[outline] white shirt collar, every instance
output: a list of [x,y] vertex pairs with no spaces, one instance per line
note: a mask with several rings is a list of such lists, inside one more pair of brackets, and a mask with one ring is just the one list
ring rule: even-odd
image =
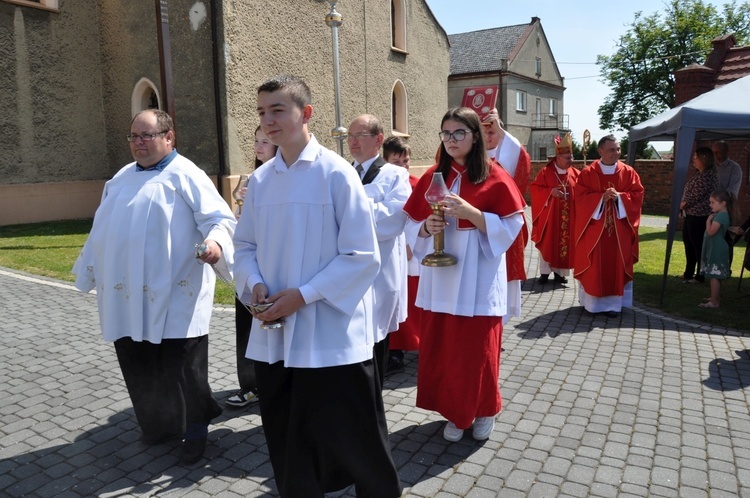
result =
[[610,175],[614,174],[617,166],[617,162],[613,165],[607,165],[603,163],[600,160],[600,167],[604,175]]
[[[361,164],[362,168],[361,178],[364,178],[369,168],[372,164],[379,156],[379,154],[359,164]],[[355,166],[356,168],[356,164],[355,162]]]

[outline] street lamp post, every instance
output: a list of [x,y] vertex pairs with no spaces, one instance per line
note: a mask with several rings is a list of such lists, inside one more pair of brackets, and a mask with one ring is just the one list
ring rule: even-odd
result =
[[343,24],[343,16],[335,10],[338,0],[327,0],[331,7],[330,12],[326,15],[325,20],[326,24],[331,28],[332,32],[333,65],[334,77],[335,106],[336,116],[336,127],[331,130],[331,135],[337,142],[337,148],[339,155],[343,156],[343,142],[347,133],[347,129],[341,125],[342,118],[341,105],[339,65],[338,28]]

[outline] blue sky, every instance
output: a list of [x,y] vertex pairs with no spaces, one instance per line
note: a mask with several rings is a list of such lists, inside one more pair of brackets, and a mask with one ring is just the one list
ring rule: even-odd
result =
[[[574,139],[580,143],[583,131],[588,128],[593,139],[601,137],[606,132],[599,129],[598,108],[609,93],[609,87],[600,82],[599,67],[595,64],[597,55],[610,55],[615,52],[617,41],[626,31],[638,10],[646,15],[665,10],[664,2],[657,0],[631,0],[620,2],[605,2],[586,0],[571,2],[552,2],[548,0],[525,0],[518,2],[495,0],[425,0],[447,34],[459,33],[495,27],[529,23],[534,15],[539,18],[561,73],[565,77],[564,112],[569,115],[569,123]],[[704,1],[721,9],[725,1]],[[615,131],[618,137],[626,136],[626,132]]]

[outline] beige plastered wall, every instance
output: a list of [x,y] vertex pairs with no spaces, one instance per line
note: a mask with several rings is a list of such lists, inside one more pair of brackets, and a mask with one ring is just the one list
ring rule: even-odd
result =
[[[0,225],[93,216],[105,181],[132,159],[124,136],[130,128],[132,87],[143,77],[161,88],[153,2],[102,0],[95,2],[63,1],[57,14],[0,3],[0,88],[7,89],[8,98],[0,100],[0,124],[7,133],[0,134],[0,144],[6,152],[0,162]],[[310,129],[326,147],[337,149],[329,131],[335,126],[331,30],[323,21],[331,6],[320,0],[284,0],[263,3],[252,0],[227,0],[219,3],[219,100],[223,110],[224,139],[220,144],[216,126],[211,10],[209,1],[173,0],[169,1],[178,150],[217,180],[220,151],[223,146],[228,176],[220,179],[224,197],[229,203],[240,174],[248,172],[254,161],[253,134],[258,122],[255,109],[257,86],[268,77],[284,72],[303,76],[312,88],[315,109]],[[409,131],[414,165],[431,164],[436,148],[440,119],[447,108],[448,41],[423,0],[406,0],[407,55],[390,49],[390,1],[384,0],[342,2],[337,8],[345,17],[339,32],[341,64],[342,125],[346,126],[357,114],[372,113],[382,118],[387,136],[391,134],[391,91],[397,78],[405,85],[408,98]]]
[[[260,10],[256,1],[223,2],[224,46],[229,171],[234,175],[249,172],[254,161],[253,134],[259,122],[256,110],[257,86],[270,77],[282,73],[293,74],[304,78],[312,89],[314,109],[309,128],[322,144],[335,150],[337,146],[329,132],[336,126],[332,49],[332,32],[323,19],[330,9],[328,2],[287,0],[266,3]],[[441,118],[447,108],[447,79],[449,68],[448,38],[431,15],[423,0],[407,0],[407,55],[391,50],[390,23],[390,0],[365,0],[338,3],[337,10],[345,17],[339,35],[342,126],[347,127],[352,119],[362,113],[374,114],[383,121],[386,137],[391,134],[391,92],[397,78],[405,85],[408,98],[409,134],[415,164],[431,162],[438,145],[437,134]],[[345,157],[350,158],[345,146]]]

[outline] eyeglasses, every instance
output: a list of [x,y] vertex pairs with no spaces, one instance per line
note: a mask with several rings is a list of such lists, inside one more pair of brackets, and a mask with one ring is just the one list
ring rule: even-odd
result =
[[465,139],[467,135],[472,130],[460,129],[453,132],[443,131],[439,132],[439,136],[442,142],[447,142],[452,139],[456,141],[461,141]]
[[145,142],[148,142],[153,140],[158,136],[168,133],[168,131],[162,131],[155,133],[145,133],[140,135],[136,134],[128,134],[126,137],[128,142],[135,142],[140,139]]
[[354,134],[347,134],[346,137],[347,140],[351,140],[353,139],[360,140],[366,137],[371,137],[376,136],[376,134],[370,133],[358,133]]

